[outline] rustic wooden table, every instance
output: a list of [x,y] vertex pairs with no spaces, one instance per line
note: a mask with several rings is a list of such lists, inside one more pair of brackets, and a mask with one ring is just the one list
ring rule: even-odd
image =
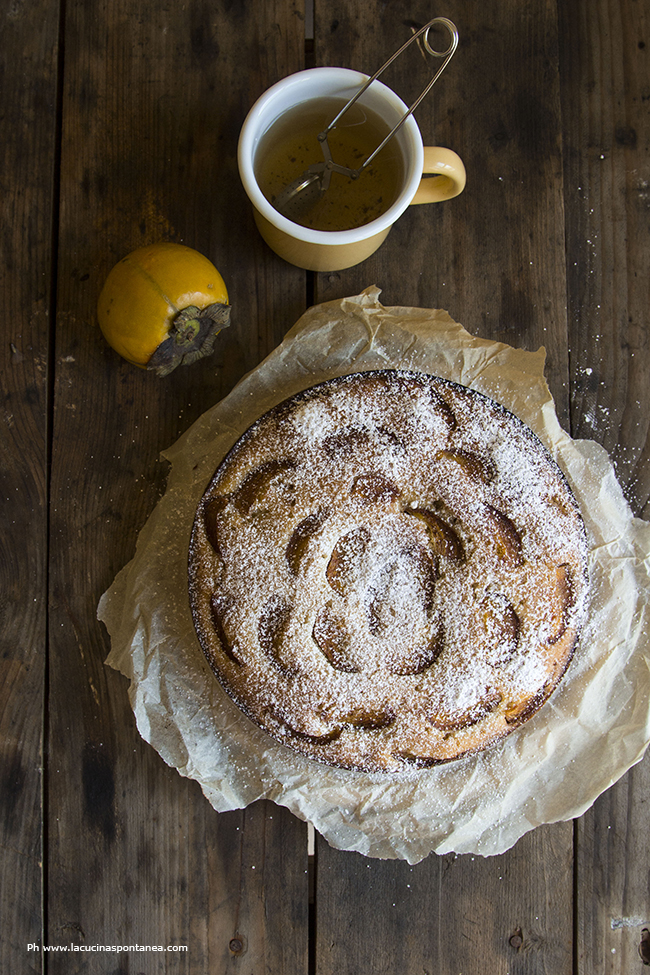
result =
[[[98,599],[133,553],[137,534],[164,490],[166,467],[159,454],[271,351],[308,305],[380,286],[382,303],[442,307],[477,335],[548,352],[547,374],[561,421],[574,436],[591,438],[607,447],[634,512],[646,515],[649,491],[650,265],[650,10],[641,0],[546,0],[524,5],[515,0],[450,0],[437,10],[420,1],[329,0],[307,18],[300,0],[170,3],[135,0],[7,0],[2,6],[2,136],[0,140],[2,476],[0,713],[2,837],[0,969],[4,972],[193,973],[268,975],[463,975],[635,973],[649,962],[650,757],[632,769],[579,820],[539,827],[498,858],[432,855],[416,866],[335,851],[318,837],[309,857],[307,826],[269,801],[219,816],[193,781],[181,778],[137,734],[124,678],[105,666],[109,637],[95,616]],[[455,60],[417,116],[425,140],[459,150],[468,170],[467,190],[456,201],[407,211],[376,256],[345,272],[312,275],[281,262],[258,237],[236,170],[238,131],[250,105],[272,82],[311,63],[373,70],[412,30],[438,14],[454,19],[462,36]],[[128,250],[159,239],[183,242],[210,256],[228,281],[234,318],[211,357],[162,379],[124,363],[105,343],[95,322],[95,299],[108,271]],[[187,947],[171,954],[41,953],[28,946],[136,944]],[[416,55],[396,66],[388,82],[408,101],[428,76],[429,67]]]

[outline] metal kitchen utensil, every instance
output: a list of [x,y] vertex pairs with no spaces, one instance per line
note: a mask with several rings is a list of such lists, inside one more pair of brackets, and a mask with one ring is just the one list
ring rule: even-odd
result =
[[[458,30],[448,18],[439,17],[433,19],[409,38],[352,97],[318,137],[324,159],[308,167],[300,176],[285,187],[273,200],[273,207],[287,218],[297,220],[319,200],[329,187],[332,173],[336,172],[355,180],[397,132],[429,92],[448,64],[458,45]],[[376,148],[356,170],[338,164],[333,160],[328,141],[328,135],[342,117],[363,94],[366,90],[411,44],[421,39],[425,51],[434,57],[444,59],[436,73],[407,111]],[[440,25],[447,30],[450,36],[449,47],[441,53],[431,47],[428,36],[431,29]]]

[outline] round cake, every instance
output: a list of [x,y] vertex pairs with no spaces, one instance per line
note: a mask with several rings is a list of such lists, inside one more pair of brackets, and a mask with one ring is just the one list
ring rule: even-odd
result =
[[421,373],[387,370],[341,376],[303,391],[270,410],[249,428],[221,462],[197,509],[189,552],[190,604],[199,641],[216,676],[243,713],[274,738],[311,759],[346,769],[386,772],[432,766],[487,747],[530,718],[553,693],[569,664],[588,607],[587,540],[578,505],[562,472],[530,429],[500,404],[466,387]]

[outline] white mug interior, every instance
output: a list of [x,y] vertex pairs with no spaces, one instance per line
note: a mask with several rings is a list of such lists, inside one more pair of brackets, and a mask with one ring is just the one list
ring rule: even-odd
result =
[[[318,244],[340,245],[349,244],[374,236],[391,227],[409,205],[421,181],[423,165],[423,142],[415,119],[411,115],[395,135],[403,156],[405,173],[401,190],[393,204],[379,216],[367,224],[346,231],[319,231],[299,225],[280,214],[265,197],[258,185],[254,168],[256,152],[261,139],[277,120],[296,105],[321,97],[335,97],[347,100],[361,88],[368,76],[349,69],[330,67],[306,69],[283,79],[265,92],[251,108],[241,130],[238,147],[238,164],[243,186],[252,204],[265,219],[279,230],[298,240]],[[363,95],[360,104],[365,104],[382,117],[391,128],[409,111],[404,102],[390,88],[376,80]]]

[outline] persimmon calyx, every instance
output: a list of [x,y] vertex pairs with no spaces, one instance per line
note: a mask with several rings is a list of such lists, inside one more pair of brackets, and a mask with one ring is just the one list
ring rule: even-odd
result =
[[181,364],[187,365],[212,353],[217,334],[230,324],[231,305],[221,303],[214,303],[201,309],[196,306],[189,306],[179,311],[174,318],[167,336],[154,352],[148,362],[146,368],[154,371],[160,376],[166,376]]

